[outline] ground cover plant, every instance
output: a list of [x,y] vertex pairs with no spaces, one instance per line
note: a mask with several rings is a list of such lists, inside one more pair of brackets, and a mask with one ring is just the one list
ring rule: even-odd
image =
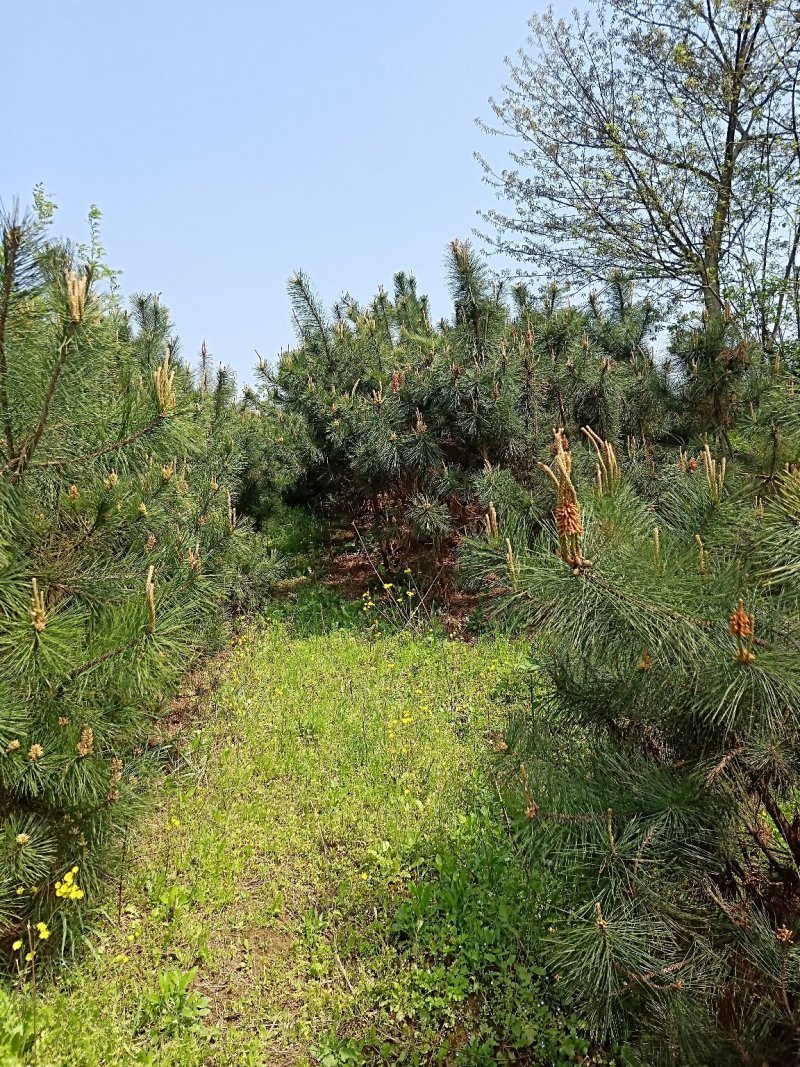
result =
[[[583,1020],[545,976],[536,951],[539,933],[554,906],[541,882],[519,863],[493,780],[507,701],[528,700],[526,647],[500,635],[469,646],[438,634],[376,631],[357,605],[311,590],[294,594],[240,639],[215,688],[185,732],[179,763],[167,783],[161,806],[130,841],[110,919],[91,939],[91,953],[79,968],[66,968],[38,992],[38,1063],[260,1064],[537,1063],[569,1064],[589,1049]],[[30,1020],[33,991],[28,980],[14,998],[15,1011]]]

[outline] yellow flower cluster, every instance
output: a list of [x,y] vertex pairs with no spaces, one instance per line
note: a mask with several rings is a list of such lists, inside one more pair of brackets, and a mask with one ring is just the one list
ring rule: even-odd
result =
[[414,721],[413,716],[405,713],[400,719],[389,719],[387,722],[387,734],[390,739],[394,737],[397,727],[412,724]]
[[[46,940],[52,935],[46,923],[41,921],[35,924],[38,937],[41,940]],[[16,952],[23,948],[24,942],[22,938],[19,938],[12,943],[12,950]],[[36,955],[36,951],[32,948],[27,953],[25,957],[25,962],[32,962]]]
[[78,900],[84,898],[84,892],[75,882],[75,876],[79,870],[78,866],[74,866],[70,871],[65,874],[63,881],[56,881],[55,886],[56,896],[73,900]]

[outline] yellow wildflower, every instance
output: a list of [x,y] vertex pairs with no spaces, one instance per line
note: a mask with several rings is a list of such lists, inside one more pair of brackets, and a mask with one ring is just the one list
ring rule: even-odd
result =
[[12,951],[17,951],[22,948],[23,944],[22,939],[18,939],[12,943]]
[[78,871],[78,866],[74,866],[70,871],[65,874],[63,881],[57,881],[55,884],[56,896],[73,900],[83,899],[84,895],[84,891],[75,884],[74,878]]

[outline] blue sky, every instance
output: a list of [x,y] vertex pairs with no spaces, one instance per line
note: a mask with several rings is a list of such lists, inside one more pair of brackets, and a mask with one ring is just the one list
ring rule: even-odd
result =
[[328,306],[345,290],[365,301],[400,268],[414,272],[437,318],[450,312],[442,264],[448,240],[471,233],[477,209],[494,201],[472,152],[502,158],[503,143],[481,133],[473,119],[490,117],[488,97],[501,94],[505,57],[523,46],[536,0],[408,0],[397,4],[371,0],[270,2],[253,0],[30,0],[6,6],[3,17],[5,100],[2,200],[29,199],[33,185],[41,181],[58,204],[57,232],[83,240],[87,210],[93,202],[103,211],[102,234],[111,267],[121,268],[123,292],[160,291],[173,313],[186,355],[192,358],[205,337],[213,354],[247,380],[257,351],[270,360],[293,339],[285,279],[299,267],[307,271]]

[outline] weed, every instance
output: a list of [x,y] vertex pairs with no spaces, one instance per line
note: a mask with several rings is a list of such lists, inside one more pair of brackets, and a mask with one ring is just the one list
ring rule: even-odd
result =
[[0,1067],[22,1067],[29,1062],[36,1038],[32,1013],[18,1012],[11,997],[0,988]]
[[181,883],[171,881],[169,874],[160,871],[158,876],[152,880],[148,880],[144,887],[148,894],[152,906],[151,917],[157,922],[172,923],[184,913],[190,904],[192,899],[190,891]]
[[189,989],[197,974],[197,967],[186,971],[172,969],[162,972],[158,979],[158,990],[147,992],[144,997],[139,1030],[148,1033],[151,1040],[159,1041],[189,1033],[198,1033],[202,1028],[203,1021],[209,1012],[209,999]]
[[338,1038],[334,1033],[325,1037],[318,1045],[312,1046],[311,1053],[317,1061],[320,1067],[361,1067],[365,1062],[363,1041],[357,1041],[347,1038]]

